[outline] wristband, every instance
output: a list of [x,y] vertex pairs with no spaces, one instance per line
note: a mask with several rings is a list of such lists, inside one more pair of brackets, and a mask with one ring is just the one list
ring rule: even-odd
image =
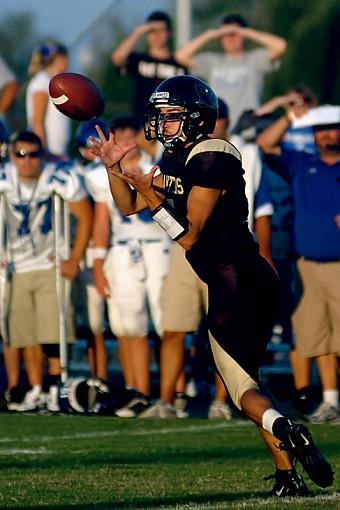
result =
[[186,219],[184,220],[176,217],[175,210],[170,206],[164,202],[151,212],[151,216],[159,225],[169,236],[172,240],[176,241],[188,232],[188,223]]
[[92,248],[92,252],[93,260],[98,259],[105,259],[107,253],[107,249],[102,247],[95,247],[97,248]]

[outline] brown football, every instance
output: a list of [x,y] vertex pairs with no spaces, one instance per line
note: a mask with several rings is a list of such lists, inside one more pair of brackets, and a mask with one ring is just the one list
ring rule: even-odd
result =
[[53,103],[60,112],[72,119],[82,121],[88,121],[102,115],[104,108],[104,99],[100,90],[94,82],[87,77],[83,75],[75,73],[62,73],[53,77],[49,83],[49,94]]

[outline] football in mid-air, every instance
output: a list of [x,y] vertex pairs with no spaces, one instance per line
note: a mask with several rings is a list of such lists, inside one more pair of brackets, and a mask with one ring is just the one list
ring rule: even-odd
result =
[[104,110],[104,99],[100,90],[94,82],[87,77],[83,75],[75,73],[62,73],[53,77],[49,83],[49,94],[53,103],[60,112],[72,119],[82,121],[87,121],[100,116]]

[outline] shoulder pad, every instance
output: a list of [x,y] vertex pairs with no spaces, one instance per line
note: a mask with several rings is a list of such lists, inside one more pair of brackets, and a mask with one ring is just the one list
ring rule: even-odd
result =
[[240,153],[235,146],[228,141],[220,139],[207,139],[197,144],[190,152],[186,160],[186,165],[192,157],[200,153],[209,152],[222,152],[230,154],[237,158],[239,161],[243,161]]
[[69,173],[72,169],[74,166],[74,162],[71,160],[67,160],[69,161],[59,161],[55,163],[55,171],[64,171],[65,173]]
[[101,160],[96,160],[89,163],[85,166],[85,170],[92,171],[90,170],[95,170],[100,167],[104,167],[104,165]]

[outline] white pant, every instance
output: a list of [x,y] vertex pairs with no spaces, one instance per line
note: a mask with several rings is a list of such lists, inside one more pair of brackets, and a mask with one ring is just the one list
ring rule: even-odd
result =
[[[118,244],[112,247],[106,259],[104,266],[104,271],[110,287],[110,296],[107,300],[110,328],[117,337],[125,336],[132,337],[148,335],[149,311],[155,328],[158,334],[161,335],[161,319],[160,294],[163,280],[168,270],[169,240],[163,240],[155,242],[140,242],[137,248],[139,253],[131,254],[131,245],[123,244]],[[93,292],[88,290],[89,302],[89,319],[92,332],[102,330],[103,320],[103,309],[100,303],[100,298],[96,290],[98,301]]]
[[98,334],[104,332],[104,323],[105,305],[104,301],[99,294],[95,286],[93,285],[86,285],[87,297],[87,305],[89,324],[91,330],[93,334]]

